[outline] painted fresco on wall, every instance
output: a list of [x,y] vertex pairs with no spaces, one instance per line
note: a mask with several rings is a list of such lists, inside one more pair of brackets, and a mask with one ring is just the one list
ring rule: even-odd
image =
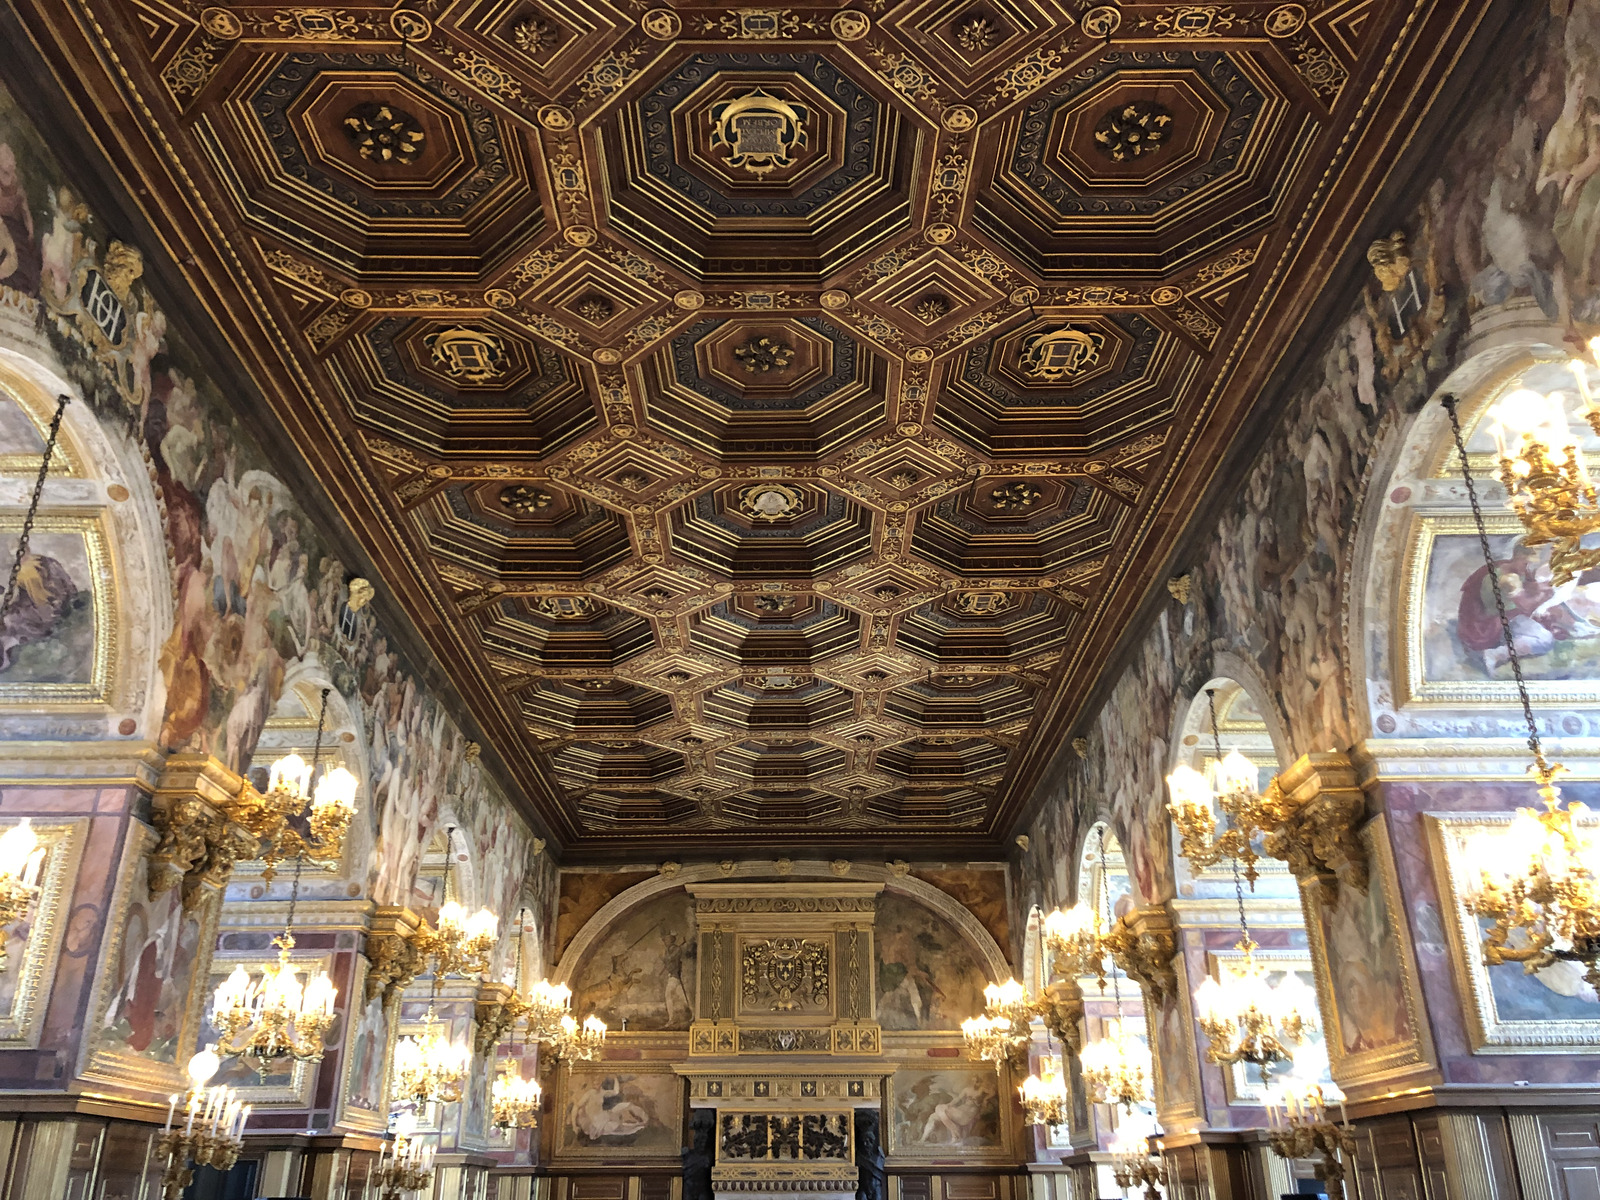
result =
[[998,1077],[993,1070],[968,1069],[932,1070],[900,1069],[892,1079],[891,1155],[946,1157],[1001,1148],[1003,1143]]
[[694,1012],[696,942],[693,898],[680,891],[650,901],[627,914],[593,944],[571,978],[574,1012],[596,1014],[612,1029],[655,1030],[688,1030]]
[[[330,550],[265,452],[247,435],[219,386],[205,375],[145,284],[141,250],[116,240],[63,181],[64,172],[7,94],[0,93],[0,284],[43,306],[41,321],[65,375],[77,385],[109,438],[120,443],[130,461],[145,457],[162,507],[176,600],[174,622],[158,657],[167,702],[155,737],[167,750],[211,754],[235,771],[247,770],[268,717],[292,681],[332,684],[353,716],[370,786],[361,806],[371,824],[363,893],[384,904],[405,902],[444,795],[471,836],[479,867],[480,901],[503,915],[515,906],[533,856],[530,833],[477,764],[475,751],[367,610],[355,614],[345,607],[349,570]],[[0,637],[0,684],[81,670],[82,557],[42,535],[23,598]],[[28,431],[9,413],[0,432],[6,446],[32,446]]]
[[[1406,612],[1407,635],[1420,641],[1412,656],[1420,659],[1420,679],[1412,681],[1415,693],[1427,696],[1431,684],[1514,680],[1481,548],[1468,518],[1424,518],[1417,527],[1418,553],[1427,559],[1416,566],[1422,570],[1420,612]],[[1559,587],[1552,585],[1548,547],[1523,547],[1514,517],[1491,521],[1491,543],[1505,606],[1525,678],[1534,681],[1567,681],[1600,679],[1600,572],[1587,572]]]
[[655,872],[607,872],[565,871],[560,873],[558,909],[553,951],[557,960],[579,931],[604,905],[627,888],[652,877]]
[[128,909],[121,946],[109,972],[110,996],[98,1039],[101,1046],[165,1063],[175,1063],[185,1047],[179,1043],[189,1005],[190,986],[205,927],[201,911],[184,912],[180,888],[170,889],[153,900],[135,895]]
[[563,1102],[558,1133],[558,1154],[580,1157],[615,1158],[620,1152],[632,1157],[666,1157],[677,1160],[682,1148],[682,1109],[686,1085],[675,1073],[573,1070],[562,1080]]
[[877,962],[877,1013],[884,1030],[957,1030],[961,1021],[983,1010],[983,989],[989,979],[974,950],[955,928],[912,900],[893,892],[886,892],[879,898],[875,927]]
[[[339,1119],[341,1123],[350,1120],[365,1126],[382,1125],[389,1110],[386,1073],[394,1032],[392,1026],[394,1006],[386,1004],[382,993],[361,1005],[345,1050],[345,1081],[341,1093],[342,1110]],[[353,986],[352,995],[358,1004],[364,991],[366,971],[364,960]]]
[[1004,871],[994,869],[950,868],[935,870],[916,870],[913,875],[931,884],[955,899],[975,915],[1002,949],[1008,946],[1010,938]]
[[[26,684],[91,684],[95,678],[96,624],[94,582],[89,545],[83,532],[38,530],[33,533],[18,575],[16,597],[0,631],[0,686]],[[18,534],[12,530],[0,531],[0,561],[9,567],[16,555]]]
[[1410,1018],[1400,957],[1401,951],[1383,887],[1375,880],[1365,893],[1351,887],[1340,887],[1335,905],[1319,905],[1318,917],[1329,964],[1330,980],[1337,1008],[1339,1044],[1346,1056],[1379,1050],[1409,1042],[1417,1035]]

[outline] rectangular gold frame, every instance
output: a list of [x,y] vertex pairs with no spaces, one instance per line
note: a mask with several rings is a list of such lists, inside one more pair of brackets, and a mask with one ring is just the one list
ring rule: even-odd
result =
[[[96,966],[94,992],[88,1011],[89,1020],[80,1043],[79,1076],[94,1081],[166,1093],[188,1087],[184,1069],[188,1055],[182,1055],[172,1064],[156,1064],[144,1059],[97,1048],[96,1033],[103,1024],[110,1001],[109,964],[120,951],[135,888],[148,888],[148,856],[160,840],[155,831],[137,821],[130,823]],[[208,978],[210,961],[216,942],[221,893],[201,889],[197,899],[201,935],[195,965],[195,977]],[[196,1046],[205,998],[200,989],[191,986],[178,1037],[179,1046]]]
[[[1014,1160],[1011,1150],[1015,1138],[1012,1111],[1016,1106],[1013,1095],[1008,1095],[1004,1078],[989,1065],[965,1066],[958,1060],[947,1060],[949,1065],[941,1065],[939,1061],[895,1063],[895,1072],[887,1076],[884,1084],[885,1126],[882,1142],[891,1167],[896,1163],[947,1163],[957,1159],[979,1163],[1002,1163]],[[952,1147],[941,1152],[922,1149],[908,1149],[900,1144],[895,1117],[896,1103],[895,1075],[900,1071],[913,1069],[924,1072],[961,1072],[995,1078],[999,1097],[998,1107],[1000,1128],[999,1146],[987,1149]]]
[[[42,707],[49,711],[67,711],[101,707],[109,702],[119,632],[116,613],[113,560],[107,532],[102,517],[41,512],[35,520],[34,532],[79,533],[84,539],[92,583],[95,636],[94,654],[89,683],[0,683],[0,707]],[[22,517],[16,515],[0,517],[0,532],[20,532]]]
[[[365,993],[366,980],[370,967],[365,955],[356,955],[345,1015],[346,1025],[340,1067],[340,1081],[335,1119],[336,1126],[383,1133],[388,1127],[388,1104],[380,1111],[351,1107],[348,1101],[354,1057],[353,1044],[359,1025],[359,1013],[366,1008]],[[384,1050],[383,1087],[387,1100],[392,1084],[393,1055],[399,1028],[399,996],[386,999],[386,1044]],[[353,1007],[358,999],[360,1008]]]
[[[565,1118],[568,1100],[575,1080],[589,1076],[614,1074],[657,1075],[673,1078],[678,1084],[678,1101],[674,1118],[678,1123],[681,1137],[687,1102],[687,1084],[669,1063],[642,1060],[630,1062],[595,1063],[576,1065],[560,1072],[555,1109],[546,1119],[556,1122],[553,1157],[555,1161],[575,1162],[618,1161],[618,1148],[600,1147],[596,1148],[572,1146],[567,1140],[568,1130]],[[681,1162],[681,1144],[668,1151],[646,1152],[628,1149],[625,1157],[630,1163]]]
[[[1600,1014],[1593,1020],[1512,1021],[1499,1017],[1487,965],[1479,951],[1478,923],[1465,907],[1466,876],[1460,856],[1464,840],[1476,832],[1504,832],[1514,817],[1513,813],[1428,814],[1424,816],[1441,905],[1445,912],[1452,972],[1466,1018],[1470,1043],[1474,1054],[1549,1054],[1592,1053],[1600,1044]],[[1519,966],[1507,965],[1499,969],[1521,971]]]
[[46,852],[39,880],[39,894],[34,903],[33,917],[23,955],[16,993],[9,1013],[0,1013],[0,1049],[37,1049],[65,934],[63,911],[70,899],[77,880],[86,837],[87,818],[57,822],[32,822],[32,826]]
[[[1500,705],[1517,702],[1516,684],[1512,680],[1431,681],[1426,679],[1422,616],[1427,582],[1427,569],[1435,540],[1441,535],[1477,534],[1472,516],[1414,515],[1406,541],[1396,627],[1400,632],[1396,668],[1396,706],[1417,705],[1429,706]],[[1600,681],[1548,681],[1528,680],[1529,693],[1539,702],[1600,705]],[[1524,531],[1520,521],[1510,513],[1485,514],[1484,525],[1490,536],[1521,535]]]
[[[1386,815],[1380,813],[1365,824],[1358,833],[1369,863],[1369,887],[1382,887],[1390,925],[1400,951],[1402,990],[1415,1036],[1407,1043],[1346,1055],[1340,1036],[1326,1037],[1332,1074],[1345,1090],[1406,1079],[1436,1066],[1429,1018],[1420,1001],[1413,948],[1387,829]],[[1341,1028],[1337,1001],[1327,969],[1327,949],[1321,928],[1319,882],[1302,881],[1301,892],[1324,1030]]]
[[[298,1060],[293,1064],[291,1080],[287,1086],[275,1086],[249,1082],[232,1084],[248,1104],[261,1106],[309,1107],[312,1100],[312,1086],[315,1078],[314,1064]],[[254,977],[269,963],[277,960],[273,951],[219,951],[214,953],[209,965],[207,987],[203,993],[208,999],[211,994],[209,977],[222,967],[230,971],[236,966],[242,966]],[[325,971],[331,971],[333,955],[331,951],[290,951],[290,961],[303,971],[312,972],[319,968]]]

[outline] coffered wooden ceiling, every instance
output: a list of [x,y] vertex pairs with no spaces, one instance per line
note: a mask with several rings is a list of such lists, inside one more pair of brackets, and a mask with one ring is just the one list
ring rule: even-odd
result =
[[570,853],[662,852],[752,841],[993,848],[1012,826],[1183,526],[1422,113],[1491,5],[1384,0],[1099,5],[1059,0],[869,0],[772,8],[598,0],[430,0],[328,7],[165,0],[10,0],[39,53],[182,264],[184,275],[474,710],[509,778]]

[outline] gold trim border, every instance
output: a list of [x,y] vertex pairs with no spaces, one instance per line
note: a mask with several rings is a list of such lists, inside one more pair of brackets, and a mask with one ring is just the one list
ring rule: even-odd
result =
[[64,925],[61,919],[64,900],[70,906],[87,837],[88,817],[62,822],[33,822],[33,827],[46,851],[34,919],[29,931],[10,1013],[0,1016],[0,1049],[37,1049],[64,939]]
[[[74,709],[102,708],[110,703],[113,664],[118,649],[119,619],[112,554],[104,516],[58,513],[40,513],[34,524],[34,532],[80,533],[85,543],[94,607],[94,648],[89,683],[0,683],[0,707],[26,707],[33,710],[42,705],[52,712]],[[22,514],[0,514],[0,533],[20,533],[23,521]]]

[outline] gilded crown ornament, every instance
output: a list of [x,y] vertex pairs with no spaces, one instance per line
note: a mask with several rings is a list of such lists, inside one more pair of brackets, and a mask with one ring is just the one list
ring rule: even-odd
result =
[[[1540,796],[1540,808],[1520,807],[1506,834],[1481,840],[1466,849],[1478,875],[1464,898],[1469,912],[1489,925],[1481,937],[1484,959],[1487,964],[1520,963],[1529,974],[1562,960],[1582,964],[1588,984],[1600,988],[1600,824],[1583,803],[1564,803],[1557,782],[1566,768],[1547,759],[1534,715],[1496,564],[1482,514],[1453,395],[1442,398],[1450,418],[1460,466],[1528,733],[1526,742],[1533,759],[1528,771]],[[1508,502],[1530,528],[1522,543],[1535,546],[1551,539],[1531,531],[1529,490],[1558,485],[1537,483],[1546,464],[1543,434],[1525,434],[1516,461],[1500,455]],[[1551,561],[1556,583],[1572,576],[1600,551],[1579,549],[1573,524],[1552,548]],[[1582,487],[1582,494],[1600,528],[1600,513],[1593,513],[1594,493],[1576,445],[1568,445],[1563,477]],[[1582,380],[1587,368],[1574,359],[1574,375]],[[1546,411],[1553,418],[1561,406],[1553,401]],[[1546,503],[1562,503],[1546,492]],[[1591,406],[1595,421],[1600,421],[1600,411]],[[1557,558],[1564,554],[1563,565],[1557,572]],[[1518,463],[1530,468],[1522,475]]]

